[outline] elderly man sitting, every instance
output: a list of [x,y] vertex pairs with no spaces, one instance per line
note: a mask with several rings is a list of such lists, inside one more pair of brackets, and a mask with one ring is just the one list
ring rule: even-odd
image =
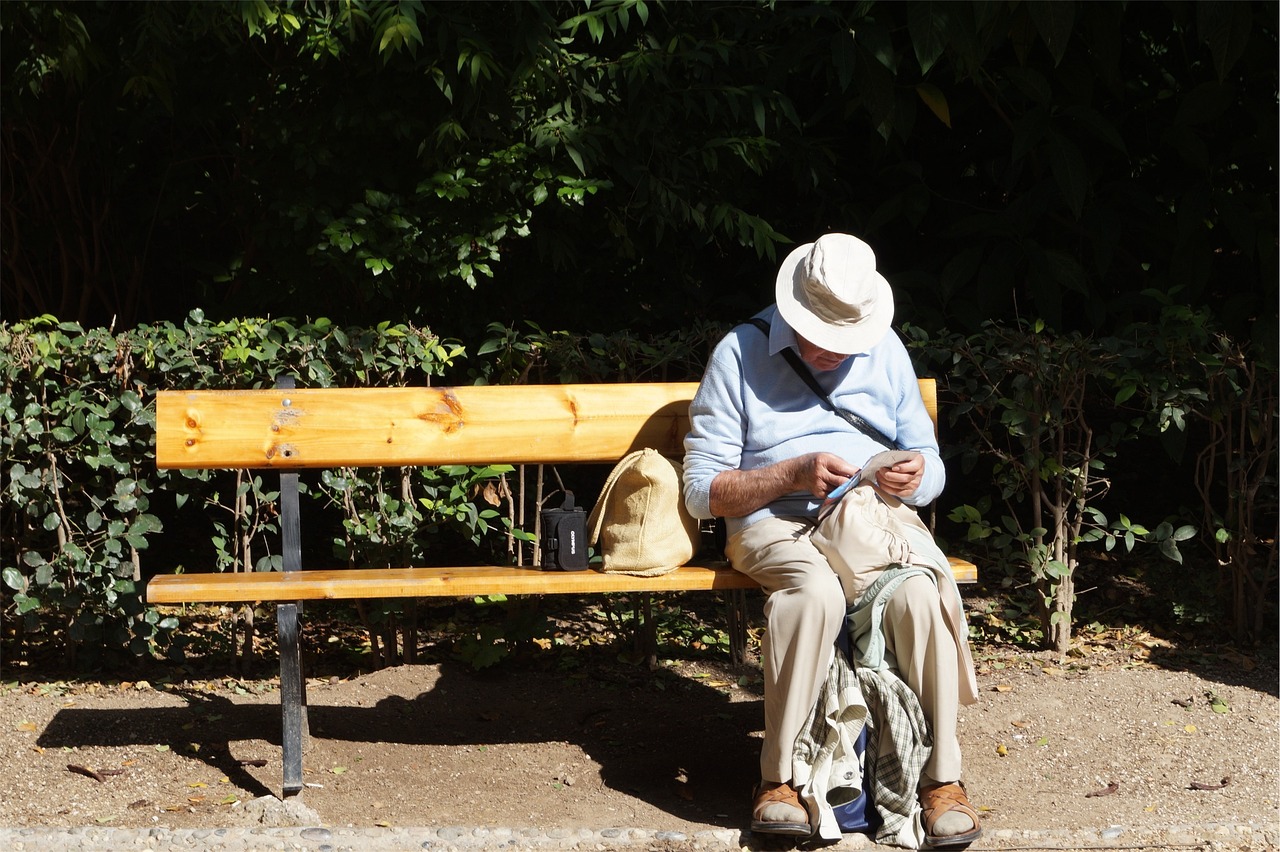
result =
[[[905,451],[897,462],[876,472],[872,483],[887,511],[898,515],[934,500],[946,478],[931,420],[918,393],[917,380],[904,345],[890,329],[894,311],[892,288],[876,270],[873,251],[857,237],[833,232],[793,251],[782,264],[776,280],[776,303],[728,334],[716,348],[690,409],[691,430],[685,442],[684,487],[686,505],[695,518],[725,517],[728,531],[726,552],[734,567],[758,581],[766,593],[767,628],[763,648],[765,734],[751,820],[752,831],[800,836],[813,835],[816,826],[794,785],[793,749],[824,684],[847,607],[872,585],[890,560],[853,552],[861,541],[840,511],[819,523],[822,502],[889,443]],[[959,602],[925,572],[900,580],[877,614],[884,657],[917,697],[935,741],[922,770],[918,791],[924,840],[933,847],[966,845],[981,836],[978,818],[961,783],[961,752],[956,734],[958,705],[976,700],[976,686]],[[928,545],[911,544],[897,560],[911,565]],[[857,568],[871,558],[871,570]]]

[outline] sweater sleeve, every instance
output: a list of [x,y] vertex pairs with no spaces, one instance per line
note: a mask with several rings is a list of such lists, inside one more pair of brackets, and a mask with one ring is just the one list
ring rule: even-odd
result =
[[686,507],[695,518],[713,518],[710,506],[711,482],[723,471],[737,469],[741,464],[744,442],[745,421],[741,356],[736,336],[731,334],[719,343],[715,349],[690,407],[690,430],[685,439],[683,493]]

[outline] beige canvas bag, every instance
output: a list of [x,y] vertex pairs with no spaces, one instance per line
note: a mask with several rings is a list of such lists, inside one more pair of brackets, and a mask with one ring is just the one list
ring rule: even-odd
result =
[[828,559],[839,578],[844,589],[847,603],[852,603],[862,594],[889,564],[911,564],[911,546],[904,528],[907,524],[927,530],[915,511],[896,497],[883,493],[867,482],[854,488],[841,499],[835,510],[811,530],[811,539],[816,548]]
[[698,521],[688,513],[683,502],[681,482],[682,470],[678,464],[655,450],[647,448],[629,453],[611,471],[588,520],[589,543],[599,542],[599,552],[603,555],[600,570],[605,572],[652,576],[668,573],[686,563],[696,552],[700,537]]

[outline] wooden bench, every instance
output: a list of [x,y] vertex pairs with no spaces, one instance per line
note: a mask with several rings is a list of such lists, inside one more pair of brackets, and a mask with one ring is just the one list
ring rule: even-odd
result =
[[[608,574],[593,570],[564,572],[528,567],[482,565],[380,569],[301,570],[298,470],[317,468],[492,464],[614,463],[635,448],[650,447],[680,458],[696,383],[617,384],[335,389],[294,389],[287,387],[241,391],[161,391],[156,404],[156,458],[159,469],[277,469],[280,473],[281,550],[284,569],[280,572],[169,574],[153,577],[146,587],[150,604],[276,602],[279,639],[284,795],[302,790],[302,741],[306,731],[305,683],[301,665],[298,618],[302,600],[412,598],[725,590],[740,598],[731,618],[731,635],[745,635],[743,593],[759,586],[726,563],[684,566],[658,578]],[[950,560],[957,582],[976,581],[976,566],[958,559]],[[936,392],[933,380],[920,380],[921,393],[936,424]]]

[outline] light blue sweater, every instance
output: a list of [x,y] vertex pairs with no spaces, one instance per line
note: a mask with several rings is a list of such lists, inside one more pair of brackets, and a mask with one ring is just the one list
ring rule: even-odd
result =
[[[690,408],[691,429],[685,440],[683,489],[686,505],[693,516],[710,519],[710,484],[720,472],[736,469],[750,470],[816,451],[832,452],[858,467],[883,447],[827,408],[786,362],[780,351],[797,345],[795,334],[772,306],[757,314],[771,324],[769,337],[748,323],[734,328],[716,347]],[[837,369],[814,374],[836,404],[854,412],[904,448],[924,454],[926,462],[922,485],[906,503],[926,506],[940,494],[946,481],[932,422],[920,396],[917,381],[905,346],[892,330],[869,353],[851,356]],[[729,535],[766,516],[815,517],[821,501],[808,492],[794,492],[744,517],[726,519]]]

